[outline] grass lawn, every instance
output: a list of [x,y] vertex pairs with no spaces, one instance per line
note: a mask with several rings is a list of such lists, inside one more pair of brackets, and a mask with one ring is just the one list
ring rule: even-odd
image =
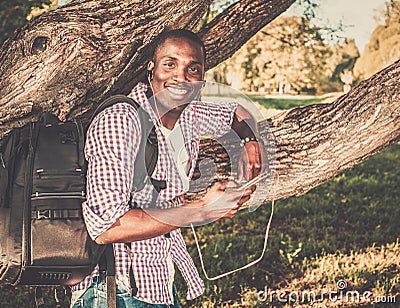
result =
[[[329,290],[338,291],[337,284],[346,282],[347,288],[342,290],[362,294],[370,291],[369,301],[332,301],[327,298],[313,302],[330,307],[366,305],[372,307],[377,306],[379,301],[387,307],[398,307],[400,290],[400,247],[399,243],[400,231],[400,192],[398,188],[400,176],[400,144],[395,144],[381,153],[302,196],[277,201],[270,234],[267,254],[261,262],[249,269],[216,281],[206,282],[207,290],[204,296],[196,302],[187,304],[193,307],[205,306],[228,307],[259,307],[272,306],[268,301],[261,301],[257,294],[264,295],[267,287],[269,294],[274,291],[273,306],[285,306],[283,302],[277,301],[277,294],[306,291],[314,291],[316,296],[327,296]],[[243,212],[232,221],[226,220],[201,227],[197,230],[209,275],[215,275],[238,267],[252,260],[259,255],[262,247],[264,230],[271,208],[267,203],[252,213]],[[185,229],[188,246],[195,259],[195,264],[199,263],[190,230]],[[296,305],[304,304],[307,308],[311,302],[297,302]]]
[[268,97],[257,95],[249,94],[248,97],[253,101],[257,102],[264,107],[268,109],[276,109],[281,110],[288,109],[300,106],[305,106],[322,102],[331,96],[325,96],[309,98],[302,98],[302,96],[295,96],[292,98],[283,98],[278,96],[274,97]]

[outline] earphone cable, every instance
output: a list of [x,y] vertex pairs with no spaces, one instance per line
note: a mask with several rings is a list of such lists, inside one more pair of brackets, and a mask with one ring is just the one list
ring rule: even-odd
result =
[[196,232],[192,223],[191,228],[193,233],[199,255],[202,270],[207,280],[213,281],[227,276],[234,273],[248,268],[256,264],[261,261],[266,251],[268,240],[270,228],[274,211],[275,200],[276,194],[276,188],[279,181],[279,175],[275,170],[274,172],[276,176],[273,193],[273,196],[271,204],[271,212],[266,228],[263,249],[261,255],[256,259],[249,263],[241,267],[224,273],[213,277],[209,277],[205,268],[204,262]]

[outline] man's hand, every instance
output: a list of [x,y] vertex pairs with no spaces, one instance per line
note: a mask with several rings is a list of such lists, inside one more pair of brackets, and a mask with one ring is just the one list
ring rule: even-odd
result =
[[[192,202],[188,202],[185,206],[166,209],[131,209],[118,219],[111,227],[96,238],[97,244],[103,244],[121,242],[129,242],[148,239],[157,236],[168,233],[180,227],[192,224],[199,224],[201,225],[224,218],[233,218],[237,213],[241,205],[250,199],[250,196],[254,190],[254,187],[246,189],[229,189],[228,182],[217,182],[210,187],[204,197],[198,200]],[[141,225],[140,229],[131,226]]]
[[267,159],[264,148],[260,142],[256,141],[259,135],[256,121],[254,118],[246,109],[239,105],[235,113],[232,124],[232,129],[242,141],[244,143],[238,166],[238,181],[240,182],[244,179],[248,181],[268,169]]
[[201,207],[202,215],[201,223],[212,222],[224,218],[232,218],[236,215],[242,204],[248,201],[255,188],[250,188],[243,190],[229,189],[228,184],[230,182],[215,182],[207,191],[205,196],[197,202],[187,204],[187,208],[196,207]]
[[256,141],[251,141],[245,143],[241,154],[238,166],[238,181],[240,182],[244,179],[248,181],[260,174],[262,172],[268,170],[268,165],[265,151],[261,143]]

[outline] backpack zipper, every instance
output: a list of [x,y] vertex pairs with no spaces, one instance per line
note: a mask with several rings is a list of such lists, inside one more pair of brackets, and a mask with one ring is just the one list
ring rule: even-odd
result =
[[35,176],[36,178],[45,179],[55,177],[79,177],[83,178],[85,176],[82,172],[82,168],[77,168],[73,170],[63,170],[61,171],[57,170],[53,170],[37,169],[35,172]]
[[60,193],[54,193],[36,192],[32,194],[31,195],[31,200],[36,200],[51,199],[55,198],[60,199],[80,199],[84,200],[86,199],[84,190],[80,192]]

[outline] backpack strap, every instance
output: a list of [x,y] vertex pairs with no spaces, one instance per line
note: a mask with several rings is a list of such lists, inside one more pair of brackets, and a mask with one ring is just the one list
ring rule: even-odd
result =
[[140,106],[136,101],[131,98],[124,95],[123,95],[117,94],[119,95],[114,95],[109,97],[101,102],[97,107],[92,115],[89,123],[91,123],[96,116],[105,109],[112,106],[117,103],[121,103],[125,102],[131,104],[137,111],[140,107]]
[[98,262],[99,266],[99,272],[101,281],[106,283],[107,297],[107,302],[108,308],[116,308],[116,280],[115,276],[116,272],[115,267],[115,258],[114,253],[113,244],[105,244],[105,250]]

